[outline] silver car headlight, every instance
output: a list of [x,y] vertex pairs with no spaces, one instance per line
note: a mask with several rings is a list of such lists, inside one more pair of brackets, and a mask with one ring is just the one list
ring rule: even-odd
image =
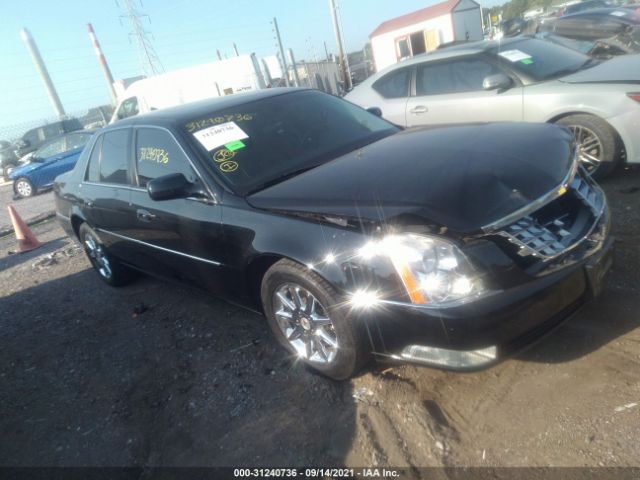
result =
[[406,233],[388,236],[379,241],[371,241],[361,248],[359,254],[365,259],[382,255],[390,259],[402,282],[412,303],[434,306],[441,306],[459,303],[484,293],[485,289],[479,277],[465,256],[455,244],[439,237]]

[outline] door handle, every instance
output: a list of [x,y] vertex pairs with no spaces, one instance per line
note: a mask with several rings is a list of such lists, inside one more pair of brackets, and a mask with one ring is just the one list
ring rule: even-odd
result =
[[426,113],[428,110],[427,106],[419,105],[410,110],[410,113],[415,114],[419,114]]
[[136,213],[138,220],[145,222],[150,222],[157,217],[153,214],[147,211],[142,209],[137,209]]

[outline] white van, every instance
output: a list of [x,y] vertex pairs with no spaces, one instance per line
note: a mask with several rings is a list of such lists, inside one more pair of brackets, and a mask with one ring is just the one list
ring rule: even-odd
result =
[[120,97],[110,123],[135,115],[199,100],[231,94],[239,92],[261,89],[266,87],[255,54],[233,57],[228,59],[176,70],[152,77],[139,80],[129,85]]

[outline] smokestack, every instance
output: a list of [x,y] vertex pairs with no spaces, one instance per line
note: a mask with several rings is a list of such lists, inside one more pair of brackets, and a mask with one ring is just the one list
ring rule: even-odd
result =
[[91,23],[87,23],[87,27],[92,44],[97,57],[104,76],[106,80],[109,92],[111,99],[113,105],[116,105],[117,101],[116,93],[113,85],[114,81],[111,73],[94,31]]
[[44,84],[53,107],[59,117],[65,116],[65,112],[48,72],[40,53],[29,31],[25,27],[20,32],[22,40],[25,42],[33,61]]

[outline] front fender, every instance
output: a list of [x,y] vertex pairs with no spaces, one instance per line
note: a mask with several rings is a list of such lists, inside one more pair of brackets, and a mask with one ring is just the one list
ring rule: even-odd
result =
[[318,223],[290,216],[249,209],[226,207],[223,211],[223,221],[228,248],[227,259],[231,267],[238,271],[247,271],[252,263],[262,257],[277,258],[287,258],[305,266],[326,280],[343,296],[347,296],[362,288],[371,288],[387,292],[398,292],[392,300],[401,300],[397,276],[391,262],[385,259],[366,260],[360,256],[358,252],[369,238],[361,232]]

